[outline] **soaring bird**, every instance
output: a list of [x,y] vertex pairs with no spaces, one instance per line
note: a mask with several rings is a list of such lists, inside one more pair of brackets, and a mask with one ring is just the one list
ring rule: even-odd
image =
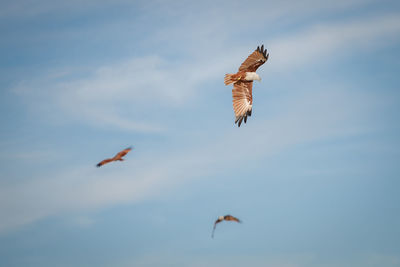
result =
[[214,232],[216,228],[216,225],[221,222],[225,220],[226,221],[234,221],[240,223],[242,222],[237,218],[233,216],[229,215],[224,215],[226,216],[219,216],[217,220],[215,221],[212,233],[212,239],[214,236]]
[[129,152],[132,150],[132,147],[129,147],[123,150],[118,153],[112,158],[105,159],[97,164],[96,166],[99,167],[110,162],[115,161],[124,161],[123,157]]
[[258,46],[256,50],[251,54],[248,57],[241,65],[238,72],[235,74],[226,74],[224,80],[225,85],[233,84],[232,94],[233,98],[233,107],[235,114],[235,124],[238,123],[239,128],[242,122],[242,121],[247,122],[247,116],[251,116],[252,112],[252,105],[253,101],[252,96],[252,90],[253,80],[261,80],[260,76],[255,71],[268,60],[269,54],[266,49],[264,51],[264,44],[260,47]]

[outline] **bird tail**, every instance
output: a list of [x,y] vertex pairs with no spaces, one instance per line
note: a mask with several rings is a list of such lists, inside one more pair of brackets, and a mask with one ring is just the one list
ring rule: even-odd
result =
[[225,85],[229,85],[235,82],[236,81],[234,76],[236,75],[234,74],[226,74],[224,80]]

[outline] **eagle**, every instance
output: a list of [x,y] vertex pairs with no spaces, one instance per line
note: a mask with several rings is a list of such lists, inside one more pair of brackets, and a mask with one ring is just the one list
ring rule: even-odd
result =
[[253,101],[252,96],[252,92],[253,80],[261,80],[260,76],[255,71],[268,60],[269,54],[265,48],[264,50],[264,45],[260,46],[251,54],[248,57],[241,65],[238,72],[235,74],[226,74],[224,80],[225,85],[233,84],[232,94],[233,100],[233,107],[235,114],[235,124],[238,123],[239,128],[242,122],[247,123],[247,117],[252,115],[252,105]]
[[124,161],[123,157],[132,150],[132,147],[129,147],[119,152],[112,158],[105,159],[97,164],[96,166],[99,167],[110,162],[115,161]]
[[225,220],[226,221],[235,221],[233,222],[241,223],[241,221],[237,218],[231,215],[227,215],[223,216],[219,216],[217,220],[215,221],[212,233],[212,239],[214,236],[214,232],[216,228],[217,224]]

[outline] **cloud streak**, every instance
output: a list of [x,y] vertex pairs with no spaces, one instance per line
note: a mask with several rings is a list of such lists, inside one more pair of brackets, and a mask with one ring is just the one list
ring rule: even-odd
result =
[[[251,131],[228,131],[218,138],[213,137],[210,139],[208,135],[196,140],[196,145],[189,148],[178,148],[172,151],[159,152],[157,156],[149,155],[137,160],[125,161],[123,166],[111,166],[107,168],[97,169],[93,167],[69,167],[56,173],[44,173],[42,178],[37,176],[30,180],[9,184],[3,184],[0,188],[0,215],[3,219],[0,223],[0,232],[4,232],[36,221],[49,216],[67,212],[76,212],[88,210],[95,210],[123,203],[138,203],[154,197],[160,197],[178,185],[202,177],[207,177],[218,169],[226,167],[233,163],[244,164],[248,161],[273,156],[299,144],[346,136],[351,136],[370,131],[367,121],[375,102],[373,96],[366,98],[364,94],[362,103],[355,104],[360,97],[359,93],[351,93],[346,90],[330,90],[326,88],[318,94],[315,90],[305,91],[291,99],[283,100],[275,112],[274,118],[264,119],[259,117],[256,124],[251,123],[246,127],[251,127]],[[243,139],[246,145],[241,145]],[[252,157],[243,156],[252,154]]]
[[[134,163],[127,163],[125,167],[142,166],[132,172],[127,169],[112,172],[83,167],[73,167],[61,169],[56,173],[39,173],[31,180],[1,185],[0,190],[0,215],[3,219],[0,223],[0,232],[32,223],[43,218],[68,211],[91,210],[123,203],[135,203],[161,195],[178,184],[213,173],[216,168],[221,168],[233,162],[242,163],[248,160],[246,155],[253,155],[252,159],[268,157],[299,144],[343,136],[355,135],[370,130],[367,118],[376,102],[369,94],[363,103],[359,103],[360,95],[341,88],[350,88],[340,85],[312,90],[301,89],[294,99],[283,98],[271,117],[258,115],[257,122],[246,125],[251,131],[235,131],[216,129],[222,133],[220,137],[205,135],[196,139],[196,144],[189,148],[178,146],[174,152],[160,152],[157,157],[148,156]],[[184,31],[193,26],[189,39],[181,43],[168,55],[153,50],[147,54],[97,66],[88,71],[57,71],[34,78],[20,81],[12,90],[24,99],[31,110],[40,114],[49,114],[64,122],[70,120],[96,127],[114,127],[119,130],[144,133],[163,133],[169,130],[164,120],[170,112],[184,110],[197,101],[198,97],[206,99],[214,95],[213,90],[222,87],[222,75],[235,69],[249,49],[247,41],[232,46],[233,27],[227,30],[226,35],[216,41],[218,49],[212,52],[212,45],[203,39],[219,33],[210,26],[207,31],[195,32],[203,24],[188,24]],[[268,39],[268,48],[271,54],[271,60],[262,71],[283,74],[275,76],[281,79],[289,72],[306,67],[313,63],[323,63],[328,57],[357,52],[361,47],[371,52],[375,47],[399,40],[400,20],[397,13],[389,15],[355,19],[339,23],[335,22],[304,27],[293,33]],[[146,37],[144,43],[182,34],[178,27]],[[199,55],[195,53],[197,47],[189,45],[198,42],[205,47]],[[275,75],[269,75],[269,79],[273,80]],[[171,54],[180,54],[176,59]],[[244,139],[247,146],[241,145]],[[193,169],[199,170],[194,175]]]
[[368,50],[376,47],[380,45],[385,45],[389,42],[394,42],[399,40],[398,36],[400,32],[400,19],[399,14],[392,14],[373,18],[330,24],[320,25],[315,25],[304,31],[291,35],[270,43],[271,48],[274,54],[274,67],[281,71],[285,71],[321,60],[321,58],[326,58],[330,56],[343,56],[358,49],[363,49]]
[[[139,58],[134,58],[95,68],[85,74],[73,72],[60,72],[56,75],[48,74],[36,79],[20,81],[12,90],[30,101],[31,108],[42,113],[58,114],[57,118],[64,117],[99,127],[113,127],[123,130],[142,132],[161,132],[166,130],[163,113],[147,112],[154,107],[169,111],[182,110],[196,100],[198,96],[205,96],[212,93],[211,89],[216,87],[224,73],[232,71],[232,66],[236,66],[241,58],[231,56],[248,52],[248,48],[232,46],[226,40],[224,53],[201,51],[209,55],[202,58],[189,56],[193,53],[189,50],[186,59],[171,60],[156,52]],[[337,23],[315,25],[286,36],[270,40],[267,46],[271,54],[268,71],[284,73],[315,63],[333,56],[343,56],[361,48],[369,50],[389,42],[397,41],[400,31],[400,20],[398,14],[388,15]]]

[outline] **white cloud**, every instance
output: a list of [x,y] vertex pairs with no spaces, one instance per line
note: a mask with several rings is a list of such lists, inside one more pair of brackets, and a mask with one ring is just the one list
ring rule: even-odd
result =
[[[347,54],[362,50],[367,51],[380,45],[385,46],[389,42],[399,41],[400,25],[400,18],[399,14],[391,14],[389,15],[351,21],[329,24],[320,24],[312,26],[308,29],[280,39],[272,41],[269,46],[273,54],[272,64],[271,68],[282,71],[286,71],[301,66],[306,66],[312,63],[331,56],[341,57]],[[373,60],[373,54],[369,57]]]
[[[218,82],[225,73],[233,71],[249,51],[248,47],[232,45],[222,38],[217,43],[218,50],[213,51],[210,45],[205,45],[200,55],[196,55],[194,46],[180,43],[181,47],[189,47],[182,55],[184,59],[168,59],[155,51],[140,58],[133,58],[97,67],[85,74],[72,71],[59,71],[30,80],[23,80],[13,89],[27,101],[28,106],[42,114],[51,114],[58,121],[72,119],[95,126],[106,127],[110,126],[125,130],[143,132],[158,132],[166,130],[165,121],[151,110],[155,107],[170,111],[184,108],[196,100],[197,95],[210,95],[210,89],[204,86],[205,82]],[[271,73],[293,71],[313,63],[328,59],[333,56],[339,57],[362,49],[366,52],[379,45],[385,46],[388,41],[398,41],[400,30],[400,18],[397,14],[367,18],[361,18],[344,22],[314,25],[291,34],[269,40],[267,46],[271,55],[267,71]],[[210,26],[207,33],[197,32],[195,27],[190,34],[193,38],[188,44],[214,36]],[[157,38],[164,38],[169,34],[172,38],[181,32],[173,33],[177,28],[170,28],[171,32],[156,33]],[[218,53],[222,49],[224,53]]]
[[274,112],[273,118],[263,120],[261,114],[244,128],[228,130],[219,137],[204,135],[205,137],[196,139],[196,144],[188,148],[177,147],[174,151],[158,151],[157,156],[151,154],[136,160],[125,161],[122,166],[114,163],[98,170],[92,166],[76,168],[73,164],[65,169],[61,169],[56,173],[45,173],[27,180],[0,185],[0,217],[5,218],[0,221],[0,233],[27,224],[49,216],[66,212],[76,212],[99,209],[110,206],[125,203],[137,203],[153,197],[161,196],[178,185],[199,177],[206,177],[214,171],[234,162],[244,164],[248,161],[272,156],[296,145],[325,139],[358,134],[370,130],[366,122],[371,112],[375,112],[374,108],[374,98],[363,95],[363,102],[358,102],[361,93],[353,93],[348,90],[322,88],[319,94],[314,90],[300,92],[291,99],[282,100]]
[[[126,169],[110,172],[104,169],[70,167],[57,172],[38,175],[30,180],[0,186],[0,232],[36,221],[49,216],[67,211],[91,210],[122,203],[136,203],[161,194],[167,189],[201,174],[211,173],[216,166],[220,167],[229,162],[242,162],[248,159],[242,155],[253,155],[252,159],[267,157],[298,144],[329,138],[352,135],[369,129],[365,125],[373,100],[368,98],[362,104],[358,101],[360,97],[339,85],[321,89],[319,94],[314,90],[307,91],[300,87],[300,95],[294,99],[283,99],[272,117],[262,118],[261,113],[243,129],[227,130],[221,138],[199,139],[194,147],[184,148],[178,147],[175,152],[146,157],[135,163],[125,162]],[[207,81],[222,83],[223,74],[239,64],[237,54],[242,59],[243,52],[248,53],[249,48],[242,44],[234,45],[229,41],[233,26],[219,42],[218,48],[227,47],[222,54],[219,49],[212,51],[210,39],[202,40],[199,44],[208,44],[201,55],[195,55],[196,47],[188,48],[182,58],[172,60],[154,51],[139,58],[132,58],[94,68],[83,75],[74,71],[58,71],[54,74],[45,74],[41,77],[21,81],[13,90],[25,99],[30,108],[41,114],[50,114],[63,121],[71,119],[101,127],[114,127],[131,131],[158,132],[167,129],[152,111],[152,107],[159,107],[167,111],[185,108],[196,100],[196,96],[201,94],[211,96],[213,88],[201,87]],[[333,55],[341,55],[338,51],[355,52],[361,47],[370,48],[397,37],[400,30],[400,18],[394,15],[350,20],[346,22],[311,26],[284,37],[278,36],[268,42],[271,58],[267,71],[291,71]],[[200,32],[195,30],[204,25],[199,24],[189,32],[193,40],[179,44],[175,50],[197,41],[196,36],[200,38],[214,36],[216,32],[208,25],[207,30]],[[172,32],[158,33],[149,40],[182,34],[174,28]],[[141,168],[129,168],[131,163]],[[195,175],[192,171],[194,167],[199,170]],[[194,24],[182,28],[187,30]],[[241,145],[245,139],[247,145]]]
[[[156,107],[172,110],[187,105],[186,101],[193,100],[196,90],[202,90],[201,85],[206,81],[216,78],[223,70],[228,68],[231,61],[220,58],[215,59],[219,63],[210,65],[208,60],[199,61],[194,64],[187,61],[183,62],[169,62],[155,55],[141,58],[137,58],[115,64],[100,67],[83,78],[65,81],[65,77],[71,73],[57,74],[50,74],[45,77],[31,81],[22,81],[14,88],[15,92],[27,99],[34,110],[38,110],[42,114],[48,114],[52,117],[56,113],[79,121],[83,121],[95,126],[111,126],[126,130],[148,132],[159,132],[165,128],[152,111]],[[146,123],[141,117],[147,118]]]
[[163,176],[161,167],[154,171],[138,172],[133,173],[127,170],[113,172],[111,176],[107,171],[97,169],[92,166],[85,168],[64,170],[63,174],[53,173],[47,173],[45,178],[35,177],[31,180],[20,183],[2,184],[0,191],[0,213],[3,218],[0,223],[0,232],[34,222],[50,215],[54,215],[63,212],[78,211],[82,211],[104,207],[118,203],[136,202],[145,199],[161,189],[163,182],[167,177]]

